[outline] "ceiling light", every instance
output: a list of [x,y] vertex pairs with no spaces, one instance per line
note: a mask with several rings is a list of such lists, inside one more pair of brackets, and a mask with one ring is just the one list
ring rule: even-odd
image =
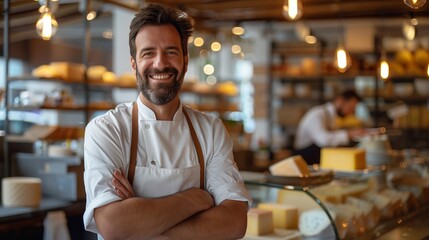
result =
[[90,21],[96,18],[97,16],[97,12],[93,10],[89,12],[86,17],[87,20]]
[[408,40],[414,40],[416,33],[416,31],[415,26],[411,23],[410,19],[407,19],[403,21],[402,28],[403,33],[404,37]]
[[194,44],[196,47],[200,47],[204,45],[204,39],[200,37],[196,37],[194,40]]
[[245,33],[245,29],[243,27],[239,26],[236,26],[232,28],[232,33],[235,35],[240,36],[244,34]]
[[203,68],[203,72],[207,75],[211,75],[213,74],[215,70],[213,65],[209,64],[206,64]]
[[216,52],[221,50],[221,43],[220,43],[216,41],[212,43],[211,46],[211,50]]
[[342,73],[346,72],[351,65],[351,59],[349,55],[341,44],[339,44],[336,50],[334,58],[334,64],[338,71]]
[[316,37],[312,35],[307,35],[309,36],[306,36],[304,40],[305,40],[305,42],[309,44],[313,44],[317,43],[317,39]]
[[389,76],[389,65],[385,58],[384,60],[382,57],[380,64],[380,67],[379,72],[380,70],[380,75],[381,79],[386,80]]
[[237,54],[241,52],[241,47],[238,45],[233,45],[231,48],[232,53]]
[[423,6],[426,2],[426,0],[404,0],[404,3],[409,7],[413,9],[418,9]]
[[58,23],[55,19],[53,15],[50,11],[46,6],[42,7],[42,13],[37,22],[36,23],[36,30],[39,36],[40,35],[43,39],[44,40],[50,40],[52,36],[54,36],[55,35],[58,28]]
[[300,19],[303,13],[301,0],[285,0],[284,3],[282,11],[283,12],[283,16],[288,19],[294,21]]

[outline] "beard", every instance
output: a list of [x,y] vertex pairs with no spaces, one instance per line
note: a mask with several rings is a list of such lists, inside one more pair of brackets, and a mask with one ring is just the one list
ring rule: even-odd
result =
[[[172,67],[168,67],[161,70],[157,69],[149,68],[144,71],[143,76],[136,68],[136,76],[138,88],[139,92],[141,92],[145,98],[155,105],[163,105],[168,103],[172,101],[177,95],[180,89],[184,74],[179,76],[178,70]],[[159,83],[151,84],[148,77],[153,74],[173,74],[173,81],[170,83]]]

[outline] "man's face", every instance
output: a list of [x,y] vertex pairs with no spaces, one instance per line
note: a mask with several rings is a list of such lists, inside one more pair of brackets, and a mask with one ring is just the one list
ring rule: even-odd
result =
[[337,111],[337,115],[341,117],[352,115],[355,113],[355,109],[358,102],[358,100],[354,98],[350,98],[352,99],[344,100],[346,99],[341,99],[339,105],[338,103]]
[[187,68],[187,56],[184,56],[181,45],[180,36],[176,29],[171,25],[162,25],[160,26],[145,26],[139,32],[136,37],[136,52],[135,61],[131,59],[132,66],[137,78],[138,89],[143,95],[147,99],[152,103],[158,105],[163,105],[168,103],[177,96],[184,78]]

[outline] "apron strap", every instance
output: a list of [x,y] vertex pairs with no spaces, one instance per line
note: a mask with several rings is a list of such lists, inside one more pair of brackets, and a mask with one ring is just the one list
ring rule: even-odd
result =
[[133,184],[134,177],[136,164],[137,152],[138,132],[138,111],[137,102],[134,102],[132,112],[132,122],[131,143],[130,158],[130,162],[128,170],[128,180],[131,185]]
[[191,135],[192,138],[197,152],[200,168],[200,189],[204,190],[204,186],[205,176],[204,177],[205,172],[205,168],[204,159],[201,146],[197,136],[193,127],[193,125],[187,113],[183,107],[182,110],[184,114],[188,124]]
[[[130,158],[130,162],[128,170],[128,180],[132,186],[135,172],[137,153],[138,129],[138,111],[137,102],[134,102],[132,112],[132,132],[131,143]],[[204,162],[204,158],[202,152],[201,146],[199,142],[192,124],[187,113],[183,107],[182,109],[189,127],[191,136],[195,146],[197,152],[200,168],[200,189],[204,189],[205,171]]]

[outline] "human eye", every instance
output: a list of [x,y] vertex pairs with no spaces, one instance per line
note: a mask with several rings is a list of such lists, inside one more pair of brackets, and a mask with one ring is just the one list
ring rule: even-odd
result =
[[177,51],[173,50],[170,50],[166,51],[167,56],[168,55],[175,56],[179,55],[179,53]]
[[155,54],[151,51],[146,51],[148,52],[143,52],[141,55],[142,58],[147,58],[152,56]]

